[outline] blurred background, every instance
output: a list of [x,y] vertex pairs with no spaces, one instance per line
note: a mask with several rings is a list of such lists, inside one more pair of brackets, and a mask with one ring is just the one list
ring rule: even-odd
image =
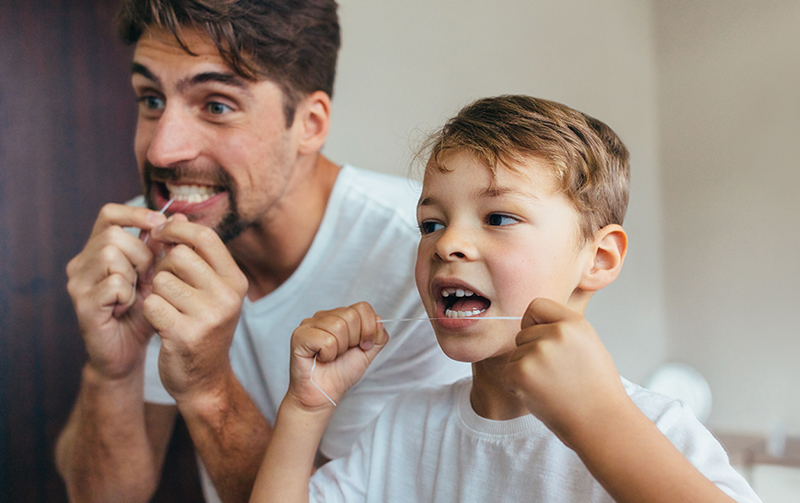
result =
[[[476,97],[522,92],[564,103],[605,121],[622,137],[632,153],[632,193],[626,226],[632,244],[620,279],[593,299],[587,314],[627,378],[643,384],[664,362],[688,363],[706,379],[714,400],[706,424],[728,447],[734,460],[750,478],[767,481],[764,466],[789,470],[800,458],[800,200],[795,193],[800,185],[800,7],[798,0],[589,0],[407,1],[339,0],[343,39],[335,91],[331,135],[323,152],[334,161],[407,176],[415,142]],[[74,400],[85,355],[66,288],[65,263],[82,249],[100,206],[109,201],[123,202],[140,192],[132,150],[136,109],[129,83],[130,50],[117,41],[112,26],[117,0],[3,0],[0,4],[0,501],[55,502],[67,499],[52,462],[53,444]],[[185,429],[179,424],[156,501],[197,501],[199,490]],[[766,482],[753,481],[765,502],[799,501],[800,480],[788,471],[783,485],[798,490],[772,496]]]

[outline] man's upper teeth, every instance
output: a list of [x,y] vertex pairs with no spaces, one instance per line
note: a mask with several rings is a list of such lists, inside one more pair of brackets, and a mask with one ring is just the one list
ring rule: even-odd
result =
[[179,201],[194,203],[202,202],[208,199],[218,192],[214,186],[200,185],[175,185],[167,183],[166,186],[170,194],[170,198]]
[[446,288],[442,290],[441,296],[445,297],[449,297],[450,295],[454,295],[457,297],[465,297],[473,296],[474,292],[464,289],[450,288]]

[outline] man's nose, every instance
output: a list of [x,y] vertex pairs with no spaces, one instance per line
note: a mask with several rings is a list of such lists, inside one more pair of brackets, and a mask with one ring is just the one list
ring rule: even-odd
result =
[[167,105],[159,120],[147,151],[147,158],[152,165],[162,167],[168,167],[193,160],[199,155],[201,138],[198,130],[188,111],[183,110],[177,106],[171,107]]

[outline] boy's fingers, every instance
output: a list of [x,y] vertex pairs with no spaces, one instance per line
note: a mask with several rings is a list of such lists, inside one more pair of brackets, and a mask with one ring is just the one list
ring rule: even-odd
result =
[[360,331],[358,339],[354,344],[351,343],[351,347],[354,345],[360,345],[361,349],[366,351],[373,347],[376,343],[380,343],[379,338],[381,328],[377,322],[378,318],[370,304],[366,302],[360,302],[351,306],[359,315],[360,325]]
[[550,299],[544,298],[535,298],[529,305],[521,321],[521,328],[524,328],[539,324],[548,324],[566,320],[571,318],[577,314],[566,306]]

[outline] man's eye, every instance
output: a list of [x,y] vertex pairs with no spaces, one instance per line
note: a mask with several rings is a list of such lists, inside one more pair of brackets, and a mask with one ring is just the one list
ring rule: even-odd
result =
[[139,103],[144,106],[147,110],[154,111],[163,110],[165,106],[164,100],[158,97],[151,95],[145,95],[138,99]]
[[232,111],[232,108],[222,103],[216,102],[212,102],[207,105],[208,111],[212,114],[217,115],[221,115]]
[[444,225],[438,222],[432,221],[424,221],[419,224],[420,231],[422,235],[430,234],[431,233],[444,228]]
[[487,218],[487,224],[490,226],[502,226],[514,224],[519,222],[519,220],[513,217],[507,215],[494,213],[495,214],[490,214]]

